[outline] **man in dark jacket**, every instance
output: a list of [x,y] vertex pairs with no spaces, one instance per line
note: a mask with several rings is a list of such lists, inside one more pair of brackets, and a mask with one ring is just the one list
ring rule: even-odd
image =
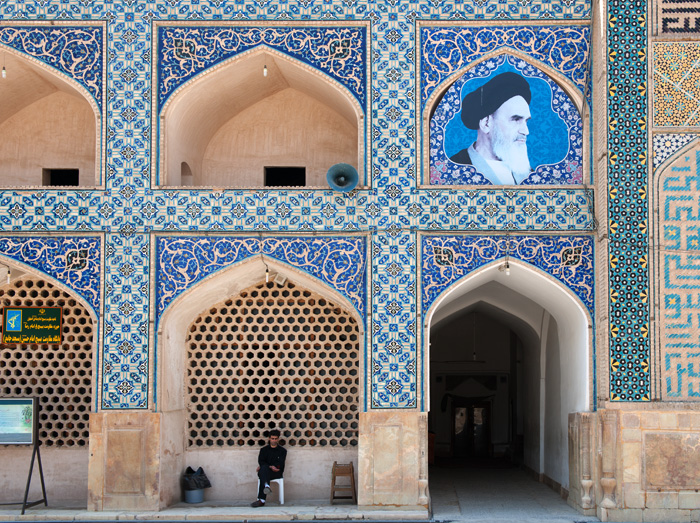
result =
[[266,495],[271,492],[270,484],[270,480],[282,478],[284,470],[287,451],[279,444],[280,434],[280,430],[274,429],[269,432],[269,443],[260,450],[258,458],[259,465],[257,470],[260,481],[258,495],[258,499],[251,504],[252,507],[260,507],[265,505]]

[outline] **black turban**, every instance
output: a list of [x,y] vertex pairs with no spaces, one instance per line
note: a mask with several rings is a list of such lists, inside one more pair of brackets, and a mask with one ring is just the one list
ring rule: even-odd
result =
[[480,87],[465,96],[462,102],[461,117],[464,124],[467,128],[476,130],[479,126],[479,121],[483,118],[492,114],[505,102],[514,96],[522,96],[529,105],[531,98],[530,86],[525,78],[515,72],[506,72],[496,76]]

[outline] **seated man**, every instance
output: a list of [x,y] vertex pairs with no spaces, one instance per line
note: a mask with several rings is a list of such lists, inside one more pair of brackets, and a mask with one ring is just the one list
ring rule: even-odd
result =
[[260,480],[258,499],[251,504],[252,507],[259,507],[264,506],[266,499],[266,495],[271,492],[270,484],[270,480],[282,478],[284,469],[287,451],[279,443],[280,435],[280,431],[276,429],[269,430],[269,444],[260,449],[258,460],[259,465],[257,469],[258,477]]

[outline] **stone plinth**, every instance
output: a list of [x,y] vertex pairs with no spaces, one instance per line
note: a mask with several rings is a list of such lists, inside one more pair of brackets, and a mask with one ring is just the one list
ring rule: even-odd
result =
[[427,488],[427,431],[426,414],[413,411],[374,411],[360,414],[360,434],[358,504],[366,507],[409,508],[424,507],[427,511],[429,502]]
[[108,510],[158,510],[162,508],[160,500],[160,427],[161,415],[156,413],[130,411],[126,412],[93,413],[90,418],[90,449],[88,491],[88,508],[95,511]]

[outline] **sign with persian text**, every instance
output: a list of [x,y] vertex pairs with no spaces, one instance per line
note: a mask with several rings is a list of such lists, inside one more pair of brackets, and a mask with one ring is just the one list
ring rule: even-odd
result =
[[2,343],[33,344],[61,344],[62,309],[58,307],[5,307],[3,311],[3,328]]
[[35,400],[31,398],[0,398],[0,444],[33,444],[34,425],[36,415]]

